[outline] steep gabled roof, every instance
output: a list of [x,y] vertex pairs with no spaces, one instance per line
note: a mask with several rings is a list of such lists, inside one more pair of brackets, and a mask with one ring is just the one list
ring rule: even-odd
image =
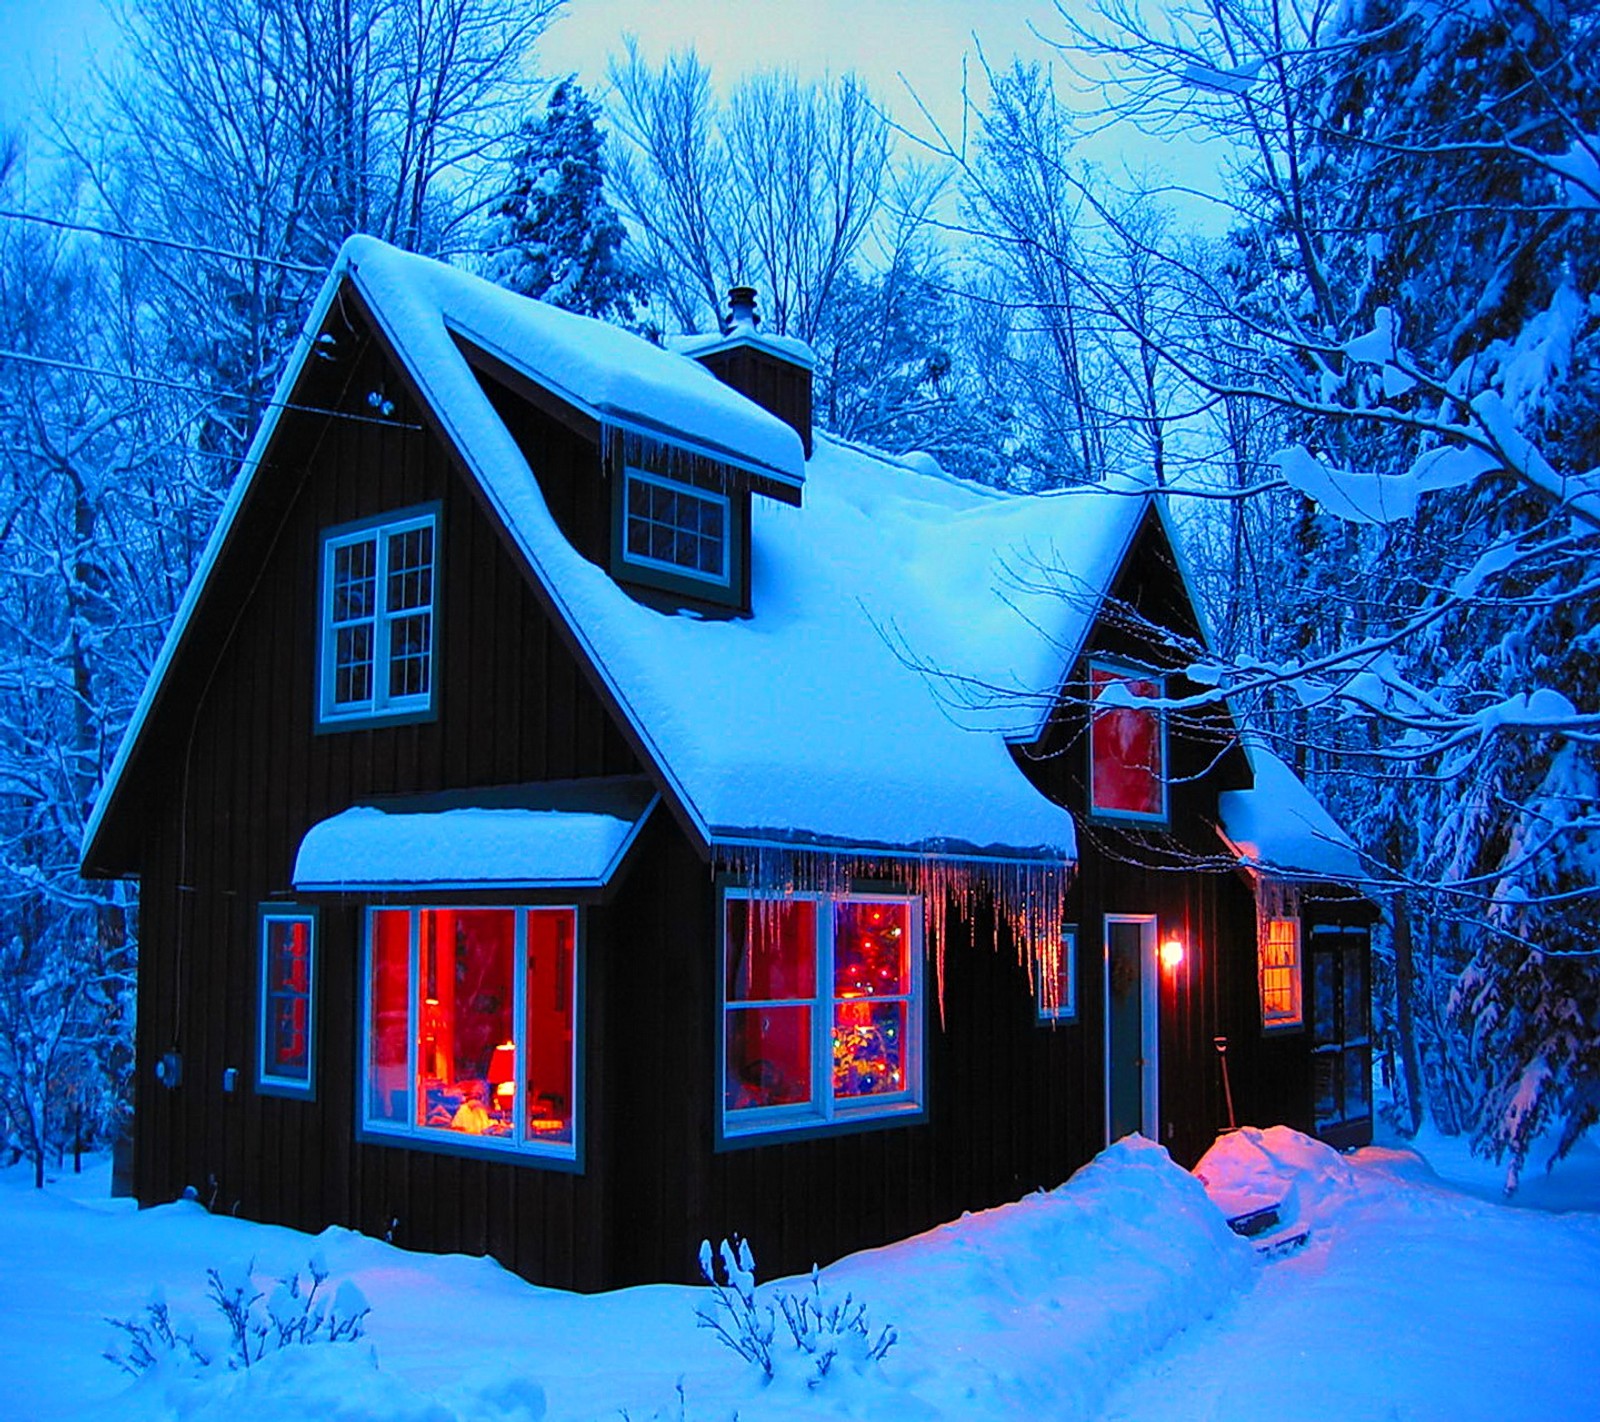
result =
[[[692,363],[618,330],[531,302],[439,264],[360,237],[347,243],[280,387],[280,403],[292,388],[340,283],[348,279],[599,681],[627,721],[679,812],[706,845],[801,845],[1060,862],[1076,853],[1070,814],[1042,797],[1015,765],[1005,740],[1036,720],[1038,701],[1076,654],[1150,503],[1144,493],[1100,487],[1029,497],[997,493],[824,438],[806,466],[794,432]],[[752,513],[751,617],[713,620],[643,606],[569,545],[545,503],[537,481],[455,339],[461,336],[593,416],[805,489],[801,509],[757,499]],[[275,427],[275,414],[260,430],[107,778],[84,840],[90,850]],[[1030,703],[961,695],[969,687],[1033,694]],[[1038,586],[1037,567],[1066,573],[1065,595]]]

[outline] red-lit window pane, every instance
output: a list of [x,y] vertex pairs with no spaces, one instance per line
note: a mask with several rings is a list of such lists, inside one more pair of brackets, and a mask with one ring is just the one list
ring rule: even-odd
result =
[[907,902],[871,902],[849,901],[835,905],[834,996],[841,999],[868,996],[902,996],[911,992],[910,911]]
[[726,1066],[725,1103],[729,1111],[809,1102],[812,1096],[811,1041],[812,1010],[808,1007],[762,1007],[731,1009],[726,1014]]
[[259,1083],[269,1089],[309,1095],[312,1087],[312,1030],[314,918],[308,913],[273,912],[262,917]]
[[409,1118],[410,1086],[408,1052],[410,998],[410,913],[405,910],[379,910],[371,914],[368,997],[370,1014],[367,1074],[367,1117],[368,1121],[403,1123]]
[[905,1064],[908,1004],[904,1001],[873,1001],[858,999],[839,1003],[835,1010],[833,1041],[833,1091],[837,1098],[855,1098],[893,1094],[906,1090]]
[[574,999],[573,916],[569,910],[530,910],[526,916],[526,1061],[517,1078],[522,1085],[524,1120],[529,1139],[568,1143],[573,1140]]
[[816,903],[811,900],[754,900],[731,897],[726,900],[725,950],[726,956],[725,996],[729,1002],[777,1002],[811,998],[816,994]]
[[1126,697],[1159,698],[1163,692],[1157,680],[1138,677],[1097,666],[1090,669],[1091,719],[1091,801],[1096,811],[1160,818],[1165,812],[1163,737],[1159,711],[1114,703]]
[[437,910],[419,912],[419,971],[423,996],[418,1024],[417,1119],[419,1126],[477,1136],[503,1136],[512,1133],[512,1116],[489,1089],[489,1071],[496,1047],[511,1039],[514,1008],[515,910]]

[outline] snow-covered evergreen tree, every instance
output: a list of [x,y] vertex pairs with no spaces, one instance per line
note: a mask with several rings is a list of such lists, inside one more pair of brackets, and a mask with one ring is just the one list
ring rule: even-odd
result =
[[490,276],[504,286],[577,313],[625,323],[632,320],[639,293],[637,281],[624,259],[625,228],[606,196],[605,138],[598,124],[598,108],[570,77],[556,84],[542,117],[530,118],[521,125],[511,163],[511,180],[495,204],[490,229]]

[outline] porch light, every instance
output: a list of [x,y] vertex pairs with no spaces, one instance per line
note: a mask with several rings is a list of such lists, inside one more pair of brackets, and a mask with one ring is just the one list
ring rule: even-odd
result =
[[1183,962],[1185,955],[1185,947],[1182,941],[1175,937],[1170,937],[1161,943],[1159,951],[1160,960],[1163,967],[1169,971],[1173,971]]

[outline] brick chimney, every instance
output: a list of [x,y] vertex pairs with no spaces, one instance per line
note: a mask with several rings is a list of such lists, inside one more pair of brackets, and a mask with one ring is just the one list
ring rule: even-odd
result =
[[697,338],[682,347],[723,381],[794,428],[800,436],[807,459],[812,455],[812,373],[815,357],[807,344],[794,338],[769,335],[761,331],[755,288],[743,285],[730,287],[725,328],[721,337]]

